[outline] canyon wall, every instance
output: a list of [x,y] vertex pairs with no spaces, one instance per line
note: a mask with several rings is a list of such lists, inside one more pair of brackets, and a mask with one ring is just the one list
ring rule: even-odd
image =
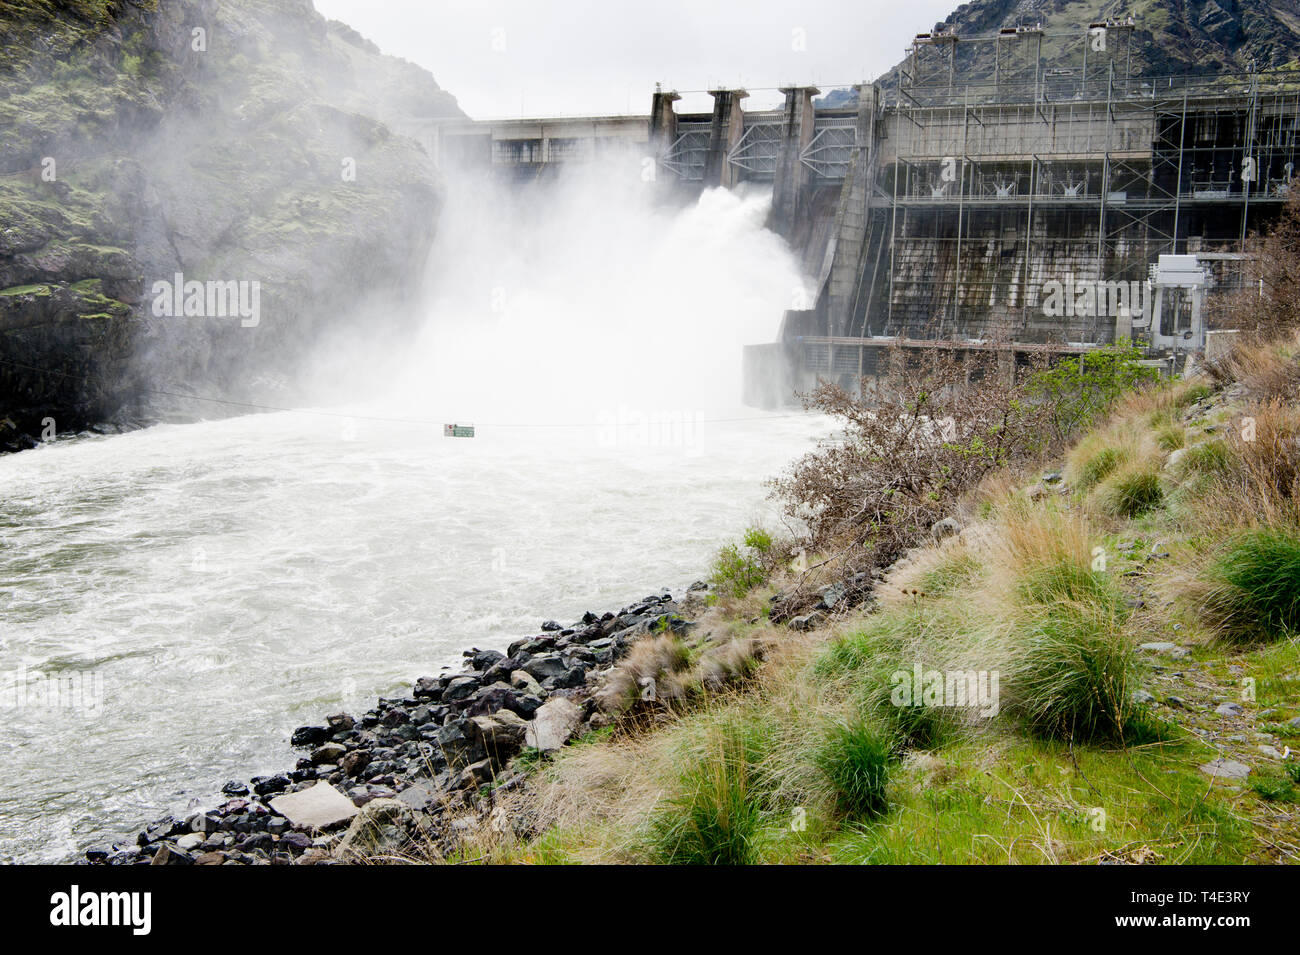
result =
[[247,402],[293,400],[303,359],[317,341],[361,320],[371,336],[400,335],[412,316],[405,306],[419,285],[445,192],[438,171],[421,144],[394,131],[408,122],[461,114],[454,100],[420,67],[386,56],[344,24],[325,21],[308,0],[0,0],[0,369],[0,449],[28,448],[38,437],[92,427],[111,430],[166,419],[219,416]]

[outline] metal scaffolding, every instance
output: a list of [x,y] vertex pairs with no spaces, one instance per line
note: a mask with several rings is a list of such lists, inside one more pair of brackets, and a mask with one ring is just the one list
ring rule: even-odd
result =
[[[1143,280],[1160,253],[1239,252],[1246,235],[1288,195],[1297,160],[1297,129],[1300,125],[1300,71],[1276,71],[1210,76],[1140,76],[1131,74],[1132,20],[1092,24],[1084,35],[1045,34],[1039,27],[1013,28],[987,37],[919,34],[894,87],[884,92],[871,220],[851,321],[841,334],[966,339],[998,338],[1065,344],[1102,342],[1115,332],[1110,318],[1052,323],[1038,313],[1044,279],[1069,270],[1082,279],[1111,282]],[[1044,40],[1077,42],[1078,59],[1054,57],[1052,69],[1044,69]],[[879,271],[887,247],[887,275]]]

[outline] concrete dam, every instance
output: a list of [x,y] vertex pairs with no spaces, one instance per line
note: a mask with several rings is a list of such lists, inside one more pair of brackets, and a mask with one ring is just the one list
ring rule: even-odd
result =
[[[756,406],[785,405],[826,377],[847,384],[877,375],[885,348],[994,352],[1008,371],[1037,353],[1078,353],[1115,342],[1133,343],[1169,369],[1206,349],[1209,302],[1243,284],[1248,236],[1269,223],[1287,199],[1297,162],[1300,72],[1281,70],[1215,75],[1149,76],[1129,71],[1132,21],[1094,24],[1077,36],[1078,60],[1067,67],[1044,68],[1042,29],[1018,27],[990,35],[919,34],[905,62],[881,82],[857,84],[847,104],[822,106],[815,86],[786,86],[781,109],[745,111],[745,89],[711,89],[712,112],[678,113],[676,92],[655,90],[648,116],[437,121],[414,131],[443,164],[468,164],[521,183],[542,181],[564,167],[619,152],[639,158],[645,177],[668,195],[689,197],[705,188],[769,183],[773,195],[769,226],[790,241],[817,291],[814,301],[784,314],[776,341],[746,348],[745,401]],[[973,49],[990,68],[970,77]]]

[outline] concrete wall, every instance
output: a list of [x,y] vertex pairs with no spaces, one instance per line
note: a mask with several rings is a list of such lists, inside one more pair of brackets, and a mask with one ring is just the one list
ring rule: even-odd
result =
[[1127,103],[1110,107],[1114,122],[1107,124],[1107,105],[1102,103],[988,106],[967,110],[956,107],[908,111],[891,110],[882,121],[878,160],[885,165],[900,157],[913,161],[951,157],[1026,159],[1032,156],[1097,156],[1106,152],[1150,156],[1156,137],[1156,113]]
[[478,164],[487,163],[494,167],[525,166],[589,162],[613,150],[639,151],[647,156],[653,155],[650,118],[639,116],[623,117],[587,117],[485,121],[461,119],[431,123],[418,134],[442,166],[449,166],[470,158]]

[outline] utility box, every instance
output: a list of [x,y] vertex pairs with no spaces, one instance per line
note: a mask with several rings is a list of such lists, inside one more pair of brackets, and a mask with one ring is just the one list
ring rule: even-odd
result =
[[1162,254],[1151,270],[1150,288],[1153,297],[1150,320],[1151,348],[1156,349],[1168,348],[1178,352],[1199,351],[1205,346],[1205,333],[1202,316],[1204,293],[1209,284],[1208,273],[1196,255],[1174,255]]

